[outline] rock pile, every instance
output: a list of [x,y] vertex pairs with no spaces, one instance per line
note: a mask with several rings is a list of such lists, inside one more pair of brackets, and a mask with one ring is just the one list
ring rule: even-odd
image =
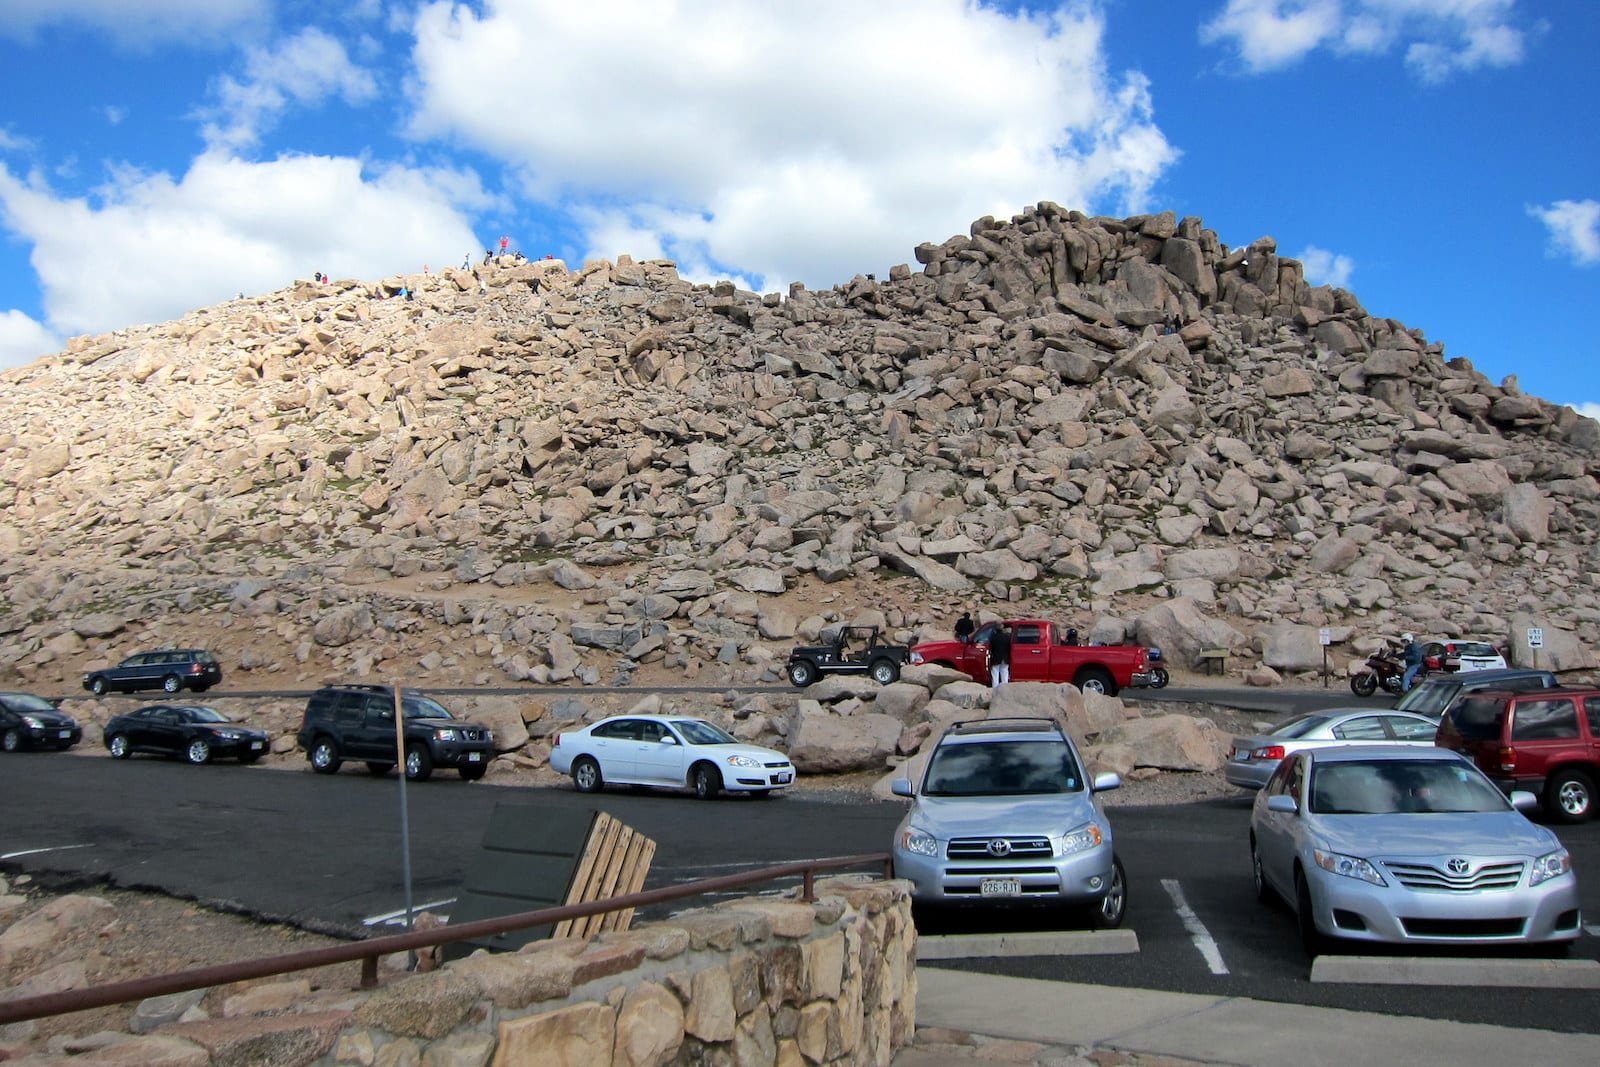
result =
[[1320,666],[1324,627],[1342,664],[1397,630],[1490,635],[1527,663],[1526,626],[1544,629],[1541,665],[1589,669],[1600,623],[1592,529],[1600,518],[1600,424],[1481,375],[1401,323],[1368,314],[1349,291],[1310,286],[1268,238],[1231,251],[1194,217],[1091,218],[1044,202],[1011,220],[979,219],[968,234],[916,248],[918,263],[827,290],[762,295],[684,281],[669,262],[497,263],[468,272],[294,287],[205,309],[174,322],[87,338],[0,379],[1,666],[16,684],[71,691],[82,668],[155,644],[209,645],[237,668],[304,679],[399,674],[422,681],[598,683],[634,678],[774,680],[788,643],[871,609],[904,639],[941,627],[955,604],[1075,618],[1092,639],[1158,643],[1178,666],[1195,666],[1200,649],[1226,646],[1254,681]]

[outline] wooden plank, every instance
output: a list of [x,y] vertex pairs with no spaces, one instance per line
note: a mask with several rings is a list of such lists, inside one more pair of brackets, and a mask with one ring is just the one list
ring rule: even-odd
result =
[[[608,895],[604,891],[607,870],[619,835],[627,828],[609,814],[601,812],[597,816],[580,864],[580,877],[575,877],[567,903],[580,903],[598,901]],[[586,937],[600,929],[600,916],[583,916],[558,925],[558,931],[565,926],[569,936]]]
[[[655,841],[641,834],[635,834],[625,861],[625,869],[622,893],[634,893],[642,890],[657,846]],[[630,928],[635,909],[630,908],[609,914],[613,917],[613,928],[626,931]]]
[[[603,828],[615,821],[608,813],[596,811],[567,888],[563,904],[586,902],[589,884],[599,861],[599,853]],[[582,920],[568,920],[557,923],[552,931],[551,937],[574,936],[576,927]]]
[[[620,859],[625,853],[627,839],[636,833],[630,828],[618,822],[617,830],[607,842],[603,867],[597,869],[598,877],[594,892],[588,899],[594,901],[606,899],[615,895],[621,866]],[[588,933],[596,933],[606,928],[609,913],[589,916]]]
[[[608,896],[622,895],[631,892],[632,869],[629,861],[636,856],[643,836],[626,827],[624,834],[619,838],[608,873]],[[599,917],[601,930],[627,929],[621,912],[611,912]]]

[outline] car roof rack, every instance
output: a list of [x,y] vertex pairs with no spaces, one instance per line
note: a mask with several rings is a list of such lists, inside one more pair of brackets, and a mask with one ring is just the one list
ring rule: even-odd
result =
[[1040,732],[1049,731],[1062,733],[1061,725],[1054,719],[1047,717],[1021,716],[980,719],[960,720],[952,723],[945,729],[947,734],[958,730],[967,733],[1026,732],[1031,730]]

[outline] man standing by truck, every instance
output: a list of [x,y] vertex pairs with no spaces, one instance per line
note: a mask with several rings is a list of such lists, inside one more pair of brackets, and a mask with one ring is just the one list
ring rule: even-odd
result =
[[1010,681],[1010,665],[1012,641],[1010,632],[1004,625],[995,627],[989,639],[988,651],[991,685],[995,688]]

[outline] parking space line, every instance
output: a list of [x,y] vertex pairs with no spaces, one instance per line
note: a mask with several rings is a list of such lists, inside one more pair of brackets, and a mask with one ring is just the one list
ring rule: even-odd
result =
[[[398,920],[403,919],[406,914],[406,909],[402,908],[391,912],[370,916],[362,920],[364,926],[369,926],[394,923]],[[414,905],[412,909],[413,915],[454,903],[457,898],[449,898],[432,902]]]
[[1226,976],[1229,972],[1221,956],[1220,949],[1200,919],[1186,901],[1178,880],[1162,879],[1162,886],[1172,900],[1179,917],[1199,952],[1205,960],[1212,974]]
[[1600,924],[1586,924],[1584,927],[1584,931],[1591,936],[1600,937]]
[[6,860],[45,853],[91,847],[90,843],[48,847],[17,851],[0,855],[0,860]]

